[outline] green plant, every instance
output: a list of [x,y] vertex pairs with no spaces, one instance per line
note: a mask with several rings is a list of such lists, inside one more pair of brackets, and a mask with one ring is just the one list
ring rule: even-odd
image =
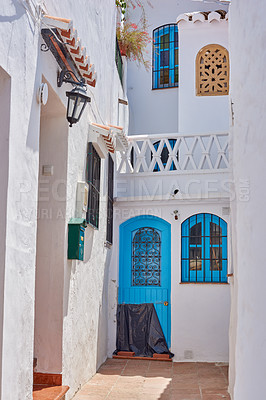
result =
[[[152,40],[147,31],[148,24],[144,6],[142,0],[116,0],[117,7],[120,7],[122,15],[121,21],[118,25],[116,30],[117,38],[121,54],[126,56],[130,60],[136,61],[139,65],[143,65],[147,71],[150,67],[150,62],[146,59],[145,55],[147,54],[146,47]],[[130,17],[132,13],[137,6],[141,9],[141,16],[138,24],[130,22]],[[145,1],[151,6],[150,0]]]
[[130,60],[136,61],[139,65],[143,65],[147,71],[150,67],[150,62],[145,59],[146,48],[147,44],[151,42],[151,39],[148,33],[144,29],[139,29],[136,24],[125,21],[124,23],[117,26],[117,38],[121,54],[126,56]]

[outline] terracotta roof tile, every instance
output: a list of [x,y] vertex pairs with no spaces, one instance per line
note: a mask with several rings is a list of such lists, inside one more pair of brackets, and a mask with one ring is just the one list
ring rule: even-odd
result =
[[177,19],[177,24],[181,21],[191,22],[193,23],[197,21],[202,22],[211,22],[214,20],[220,21],[221,20],[226,20],[228,19],[228,15],[227,11],[223,10],[217,10],[215,11],[200,11],[180,14]]
[[73,20],[46,15],[43,18],[44,24],[56,28],[63,42],[65,42],[68,50],[81,76],[85,78],[85,82],[91,86],[95,87],[97,78],[94,65],[90,63],[90,59],[86,52],[86,47],[81,45],[81,41],[78,37],[77,30],[73,28]]

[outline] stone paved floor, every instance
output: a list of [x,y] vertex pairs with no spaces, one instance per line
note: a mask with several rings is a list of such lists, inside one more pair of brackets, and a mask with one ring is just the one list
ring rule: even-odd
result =
[[228,380],[227,381],[228,367],[211,363],[174,363],[158,361],[108,359],[101,367],[94,377],[86,384],[82,388],[76,395],[73,400],[182,400],[212,400],[231,399],[227,392]]

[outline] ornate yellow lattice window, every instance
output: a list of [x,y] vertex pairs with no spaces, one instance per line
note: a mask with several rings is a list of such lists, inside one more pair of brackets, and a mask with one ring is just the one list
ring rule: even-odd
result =
[[199,96],[208,96],[227,95],[229,90],[229,55],[227,50],[223,47],[219,45],[214,44],[210,44],[202,48],[198,53],[196,59],[196,94]]

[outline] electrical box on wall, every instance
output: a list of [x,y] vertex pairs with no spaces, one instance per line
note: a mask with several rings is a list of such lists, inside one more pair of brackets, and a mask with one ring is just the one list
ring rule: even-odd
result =
[[77,185],[76,207],[76,217],[81,218],[85,218],[86,212],[87,214],[88,202],[88,197],[89,187],[87,183],[85,182],[78,182]]
[[87,227],[87,223],[85,219],[79,218],[73,218],[69,221],[68,226],[68,259],[73,259],[82,260],[83,262],[84,256],[84,240],[85,228]]

